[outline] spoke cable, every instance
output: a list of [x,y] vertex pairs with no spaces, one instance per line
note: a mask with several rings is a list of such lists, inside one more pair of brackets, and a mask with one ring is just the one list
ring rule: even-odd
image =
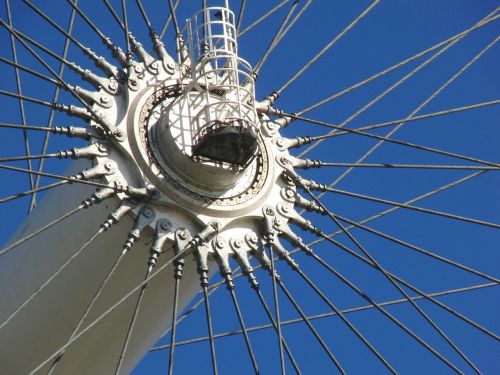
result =
[[[325,212],[344,233],[363,253],[367,257],[375,264],[377,268],[386,278],[408,301],[420,314],[434,329],[476,372],[481,373],[468,358],[453,342],[429,316],[423,311],[395,281],[387,272],[373,257],[357,239],[348,231],[344,227],[339,221],[321,202],[307,187],[302,184],[301,185],[308,194]],[[434,350],[432,354],[434,354],[453,370],[458,373],[462,373],[459,369],[443,356]]]
[[277,275],[275,265],[275,260],[273,248],[274,248],[273,239],[274,237],[272,233],[268,241],[269,243],[268,245],[270,253],[271,267],[272,288],[274,305],[275,320],[277,324],[278,348],[280,356],[280,363],[281,373],[285,375],[285,367],[283,351],[283,336],[281,326],[281,321],[279,305],[279,301],[277,287]]
[[[457,294],[499,286],[495,283],[485,283],[457,289],[450,289],[429,294],[430,297],[437,297]],[[343,314],[349,314],[357,312],[370,310],[376,308],[376,305],[371,304],[361,306],[343,309],[341,310]],[[207,341],[209,336],[204,336],[176,342],[175,345],[180,346]],[[336,312],[331,311],[323,313],[306,316],[310,320],[322,319],[335,316]],[[407,303],[406,299],[402,298],[378,303],[379,306],[389,306]],[[215,339],[241,334],[241,330],[232,330],[213,335]],[[246,327],[249,332],[274,328],[272,324],[264,324],[258,326]],[[282,321],[282,325],[290,325],[305,322],[301,317]],[[167,344],[156,346],[151,348],[150,351],[155,351],[169,349],[171,344]],[[424,296],[415,296],[410,298],[415,301],[424,299]]]
[[[23,136],[25,152],[26,156],[30,157],[30,144],[28,134],[25,128],[23,131]],[[10,38],[12,54],[15,64],[17,65],[18,59],[15,40],[13,35],[10,33]],[[16,85],[18,94],[22,96],[22,85],[18,67],[16,66],[15,69]],[[24,127],[26,124],[26,115],[24,106],[24,102],[21,98],[19,101],[19,107],[22,123]],[[10,0],[5,0],[7,15],[10,28],[13,24],[10,6]],[[35,188],[33,175],[29,173],[28,178],[31,190]],[[32,162],[30,158],[26,159],[27,163],[27,168],[31,170],[32,169]],[[29,213],[29,207],[28,210]]]
[[[137,319],[139,312],[148,283],[144,283],[141,287],[139,293],[128,328],[126,334],[123,346],[121,350],[119,358],[114,374],[117,375],[119,374],[124,361],[126,352],[128,348],[132,335]],[[153,268],[152,266],[148,266],[144,279],[147,280],[150,275]]]
[[315,55],[298,71],[294,75],[294,76],[287,81],[278,89],[276,91],[280,96],[284,90],[298,78],[312,65],[326,53],[334,45],[344,36],[372,10],[381,0],[374,0],[371,4],[337,35],[328,43]]
[[247,27],[245,29],[238,33],[238,37],[240,37],[244,35],[250,31],[259,24],[272,15],[281,8],[289,2],[291,0],[283,0],[277,5]]
[[[414,110],[406,117],[411,118],[416,115],[429,103],[433,100],[452,83],[459,77],[475,62],[497,43],[500,37],[497,37],[484,48],[473,58],[469,61],[450,78],[427,98]],[[379,148],[384,142],[384,140],[380,140],[374,145],[357,160],[356,163],[361,163]],[[349,174],[354,170],[351,167],[345,171],[332,183],[328,186],[333,187],[345,178]],[[391,137],[406,123],[402,122],[389,131],[385,136],[387,138]],[[459,38],[443,49],[443,51],[452,46],[460,40]]]
[[[369,77],[368,78],[350,86],[345,89],[330,96],[298,112],[298,114],[304,114],[314,110],[332,101],[357,89],[397,69],[422,57],[435,50],[440,48],[469,33],[472,29],[467,29],[424,50],[413,55],[408,58],[397,63]],[[500,18],[500,15],[495,15],[498,11],[496,10],[489,15],[477,24],[472,27],[475,28],[480,28],[499,18]]]

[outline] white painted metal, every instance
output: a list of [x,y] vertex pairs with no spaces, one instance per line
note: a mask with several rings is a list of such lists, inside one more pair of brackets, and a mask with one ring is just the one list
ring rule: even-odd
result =
[[[234,241],[244,243],[252,234],[261,236],[266,214],[262,210],[288,202],[283,190],[293,188],[280,178],[283,169],[275,159],[289,156],[288,152],[277,144],[278,132],[262,129],[255,107],[253,81],[248,64],[238,57],[233,14],[226,8],[209,8],[205,14],[206,22],[200,27],[207,33],[202,42],[210,46],[202,55],[191,54],[191,66],[183,58],[173,70],[160,60],[151,64],[137,63],[129,68],[128,81],[120,86],[120,93],[104,108],[94,106],[109,123],[115,124],[117,139],[105,142],[110,153],[92,159],[93,165],[109,168],[103,182],[135,187],[155,186],[156,194],[150,202],[139,201],[136,209],[90,244],[85,250],[4,327],[0,336],[0,353],[1,373],[25,375],[64,345],[111,266],[120,253],[139,211],[147,204],[153,209],[155,217],[125,258],[84,323],[84,328],[144,279],[157,220],[166,219],[172,223],[172,232],[168,234],[158,266],[171,259],[175,229],[186,228],[195,236],[216,219],[220,225],[216,237],[229,245],[219,251],[229,256],[235,254]],[[21,245],[0,259],[0,322],[4,321],[95,233],[113,210],[128,197],[121,193],[115,197],[81,211]],[[56,374],[107,374],[114,373],[137,298],[132,296],[70,347],[57,367]],[[191,147],[203,124],[215,120],[235,119],[252,128],[258,143],[257,154],[246,167],[236,167],[217,162],[193,160]],[[172,266],[148,284],[122,368],[122,373],[128,373],[146,352],[171,325],[173,283]],[[75,184],[50,192],[11,240],[18,239],[71,210],[94,192],[92,187]],[[183,309],[199,290],[199,277],[193,257],[189,252],[180,289],[179,312]],[[217,42],[218,35],[212,32],[219,22],[209,17],[211,13],[222,10],[222,48]],[[90,166],[76,161],[69,172],[74,173]],[[247,245],[237,250],[241,257],[246,257],[251,248]],[[281,215],[280,224],[286,224],[288,217]],[[209,246],[213,246],[211,237],[204,239]],[[215,262],[210,258],[210,267],[215,271]],[[47,373],[51,361],[40,372]],[[198,25],[196,18],[189,26]]]

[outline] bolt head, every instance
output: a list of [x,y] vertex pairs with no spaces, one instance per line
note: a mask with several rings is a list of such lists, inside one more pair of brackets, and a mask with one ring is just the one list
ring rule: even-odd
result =
[[154,214],[152,209],[151,209],[148,208],[143,211],[143,215],[147,218],[151,218],[153,215]]
[[243,241],[240,239],[239,239],[235,241],[234,244],[235,247],[239,248],[243,246]]
[[283,212],[288,213],[290,211],[290,207],[287,205],[283,204],[282,207]]
[[111,171],[113,170],[115,166],[113,162],[109,161],[107,162],[106,162],[104,166],[106,170]]
[[274,211],[270,208],[266,208],[265,213],[268,215],[272,216],[274,215]]
[[103,95],[103,96],[100,97],[101,104],[102,103],[107,104],[109,102],[109,98],[108,97]]
[[169,228],[170,226],[169,225],[166,221],[162,221],[160,224],[160,228],[164,230],[170,229]]
[[283,147],[285,146],[285,142],[284,139],[280,138],[276,141],[276,143],[279,147]]
[[101,143],[99,145],[98,143],[98,147],[97,145],[99,151],[103,152],[107,152],[108,150],[107,146]]
[[249,241],[253,243],[257,243],[258,242],[258,238],[257,234],[253,233],[251,233],[249,237],[248,236]]
[[188,236],[187,232],[184,230],[183,230],[178,233],[178,237],[182,240],[186,240]]
[[286,189],[286,193],[285,193],[288,198],[293,198],[295,196],[295,192],[292,189],[288,188]]

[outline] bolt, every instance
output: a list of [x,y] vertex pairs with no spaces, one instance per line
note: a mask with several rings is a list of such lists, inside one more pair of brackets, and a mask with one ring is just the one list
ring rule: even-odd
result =
[[134,68],[135,72],[139,74],[142,72],[142,67],[140,65],[136,65]]
[[153,210],[149,208],[146,208],[143,212],[144,217],[149,218],[151,218],[153,215]]
[[166,221],[162,221],[160,224],[160,228],[164,230],[170,229],[169,228],[170,226],[169,225]]
[[109,99],[108,97],[103,95],[103,96],[100,97],[100,102],[104,104],[105,104],[109,103]]
[[133,79],[129,79],[129,84],[132,86],[137,86],[137,80]]
[[241,248],[243,245],[243,241],[240,239],[239,239],[234,242],[234,246],[237,248]]
[[115,129],[113,132],[113,133],[116,137],[120,137],[124,135],[122,130],[120,129]]
[[274,214],[274,210],[273,212],[272,208],[266,208],[265,213],[268,215],[273,216]]
[[293,198],[295,196],[295,192],[292,189],[288,188],[286,189],[286,193],[285,193],[288,198]]
[[113,162],[109,161],[107,162],[106,162],[104,166],[106,170],[111,172],[112,171],[113,171],[115,166]]
[[270,121],[269,120],[266,124],[266,125],[270,131],[274,131],[277,127],[277,125]]
[[216,247],[218,247],[220,249],[224,248],[224,243],[222,239],[217,239],[216,242]]
[[255,233],[251,233],[249,237],[248,236],[249,241],[253,243],[257,243],[258,241],[258,237]]
[[173,70],[175,69],[175,65],[171,62],[169,62],[168,61],[167,66],[169,69]]
[[107,146],[101,143],[99,145],[98,143],[98,147],[97,145],[99,151],[104,152],[108,152],[108,150]]
[[114,91],[115,90],[116,90],[118,86],[117,87],[117,82],[114,80],[110,80],[109,85],[108,84],[109,89]]
[[285,142],[283,138],[279,138],[276,142],[276,143],[278,146],[279,147],[285,147]]
[[283,223],[281,219],[276,219],[275,221],[276,225],[280,226],[282,223]]
[[287,205],[283,204],[282,207],[283,212],[288,213],[290,211],[290,207]]
[[178,233],[178,237],[182,240],[186,240],[188,236],[187,232],[184,230],[183,230]]
[[156,61],[151,64],[151,68],[156,69],[158,68],[158,64]]

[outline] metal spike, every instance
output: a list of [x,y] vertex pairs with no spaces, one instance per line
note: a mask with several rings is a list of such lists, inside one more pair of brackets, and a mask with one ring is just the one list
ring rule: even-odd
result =
[[312,142],[312,137],[296,137],[291,139],[285,138],[278,138],[275,142],[278,147],[281,151],[284,151],[288,149],[293,148],[299,147],[303,145],[308,144]]
[[78,107],[74,105],[69,105],[71,106],[55,103],[54,102],[53,107],[53,108],[59,111],[68,113],[71,116],[79,117],[83,119],[88,121],[92,119],[92,115],[91,114],[86,108]]
[[128,65],[128,61],[127,56],[123,50],[119,47],[118,47],[113,43],[109,37],[106,37],[102,39],[107,48],[111,51],[113,57],[120,63],[123,68],[126,68]]
[[107,188],[100,188],[95,192],[88,198],[82,201],[81,204],[84,208],[88,208],[98,203],[102,202],[102,201],[115,195],[116,191],[111,187]]
[[137,201],[133,200],[124,200],[108,217],[105,222],[101,223],[101,228],[105,231],[109,229],[112,225],[117,223],[122,217],[137,206]]
[[155,59],[147,52],[146,52],[141,43],[137,41],[133,35],[129,31],[128,36],[130,41],[133,49],[134,51],[140,58],[145,65],[147,67],[157,73],[158,71],[157,66],[156,68],[151,65],[155,62]]
[[155,216],[155,212],[154,209],[148,206],[144,206],[143,208],[137,217],[135,221],[134,226],[128,235],[128,238],[123,246],[123,252],[128,252],[134,244],[140,237],[141,232],[143,231],[145,227],[149,225],[153,220]]
[[94,137],[97,137],[97,134],[90,129],[92,128],[82,127],[68,126],[64,127],[56,126],[52,128],[53,133],[56,134],[66,135],[70,137],[74,137],[81,138],[87,140],[88,140]]
[[153,267],[153,269],[156,265],[164,244],[168,238],[168,234],[172,232],[172,224],[169,220],[165,219],[159,219],[156,224],[156,230],[155,235],[151,249],[151,253],[148,262],[148,266]]
[[195,245],[194,250],[195,257],[197,264],[197,271],[199,275],[200,279],[200,284],[203,288],[208,286],[208,274],[209,270],[208,265],[208,260],[209,246],[204,242]]
[[174,74],[176,64],[172,57],[168,53],[163,43],[157,33],[152,30],[150,34],[153,44],[154,48],[156,52],[163,64],[165,71],[170,74]]
[[120,78],[120,73],[117,67],[110,63],[102,56],[97,55],[94,51],[93,52],[90,48],[86,47],[83,52],[92,59],[95,63],[95,65],[106,73],[118,79]]
[[109,155],[109,148],[105,144],[101,143],[92,143],[86,147],[78,148],[74,148],[70,150],[66,150],[57,152],[57,157],[61,159],[68,158],[76,159],[83,158],[91,158],[100,156],[101,157]]
[[84,180],[88,180],[101,177],[107,175],[115,173],[117,169],[117,166],[115,162],[110,160],[104,163],[100,163],[93,167],[82,171],[70,177],[71,179]]
[[95,103],[100,106],[106,108],[110,108],[112,105],[112,103],[109,96],[101,93],[87,90],[79,86],[75,86],[74,90],[81,98],[91,105]]
[[[189,246],[190,240],[191,242],[192,237],[189,231],[184,228],[182,228],[175,231],[175,243],[173,248],[174,252],[174,256],[176,256]],[[184,257],[178,257],[174,263],[174,278],[181,279],[183,275],[183,269],[185,261],[184,262]]]

